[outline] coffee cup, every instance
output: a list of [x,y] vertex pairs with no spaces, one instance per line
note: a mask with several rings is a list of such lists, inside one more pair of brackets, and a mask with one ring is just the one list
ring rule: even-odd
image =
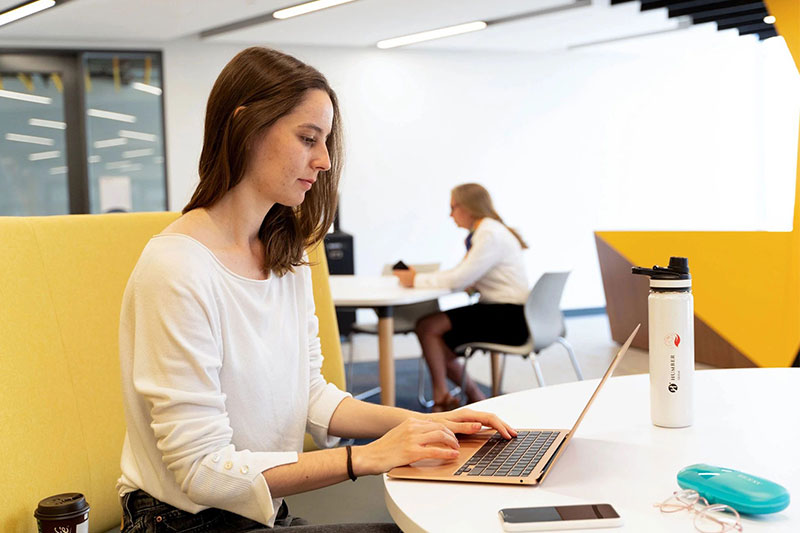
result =
[[88,516],[90,508],[84,496],[79,493],[65,493],[48,497],[40,501],[34,515],[37,520],[39,533],[89,533]]

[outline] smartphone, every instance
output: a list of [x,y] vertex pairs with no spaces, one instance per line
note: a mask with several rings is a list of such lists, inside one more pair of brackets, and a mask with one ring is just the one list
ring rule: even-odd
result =
[[409,267],[401,260],[400,260],[392,266],[392,270],[409,270]]
[[613,507],[609,504],[594,504],[590,505],[578,505],[514,508],[507,508],[499,510],[499,515],[505,531],[547,531],[588,528],[617,527],[622,525],[622,519]]

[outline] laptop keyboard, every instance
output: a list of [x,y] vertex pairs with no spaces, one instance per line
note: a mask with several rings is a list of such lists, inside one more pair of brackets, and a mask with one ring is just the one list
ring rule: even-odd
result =
[[534,431],[519,431],[517,437],[509,440],[504,439],[501,435],[495,434],[453,474],[457,476],[461,475],[487,477],[522,477],[530,475],[558,435],[558,432]]

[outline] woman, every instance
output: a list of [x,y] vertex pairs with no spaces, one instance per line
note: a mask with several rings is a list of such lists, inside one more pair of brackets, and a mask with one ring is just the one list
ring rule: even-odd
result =
[[[149,531],[249,531],[295,524],[281,498],[365,475],[376,474],[425,458],[452,459],[459,445],[453,433],[474,433],[484,424],[495,428],[507,439],[516,433],[494,415],[466,410],[446,416],[433,416],[359,402],[325,381],[320,374],[322,359],[305,248],[320,241],[331,223],[341,165],[341,125],[336,95],[320,72],[287,55],[262,48],[248,48],[233,58],[218,77],[209,97],[197,188],[182,216],[147,244],[130,278],[123,300],[120,339],[123,390],[127,427],[118,486],[124,510],[123,533]],[[321,448],[334,446],[340,438],[379,438],[367,445],[300,453],[307,430]],[[352,530],[396,530],[392,524],[365,529],[363,524]]]
[[[495,210],[489,192],[479,184],[470,183],[457,186],[451,192],[451,216],[458,227],[469,230],[466,242],[467,253],[459,264],[451,270],[432,273],[416,273],[413,269],[393,271],[402,284],[408,287],[441,287],[460,290],[471,288],[480,292],[479,304],[454,309],[425,317],[417,323],[416,331],[431,374],[434,399],[433,412],[441,412],[460,406],[458,399],[449,395],[446,377],[457,383],[461,383],[463,367],[456,359],[455,349],[462,344],[481,341],[508,344],[523,344],[529,336],[524,314],[524,306],[529,290],[521,252],[528,247],[518,233],[506,226]],[[466,392],[469,403],[486,398],[474,381],[467,378]]]

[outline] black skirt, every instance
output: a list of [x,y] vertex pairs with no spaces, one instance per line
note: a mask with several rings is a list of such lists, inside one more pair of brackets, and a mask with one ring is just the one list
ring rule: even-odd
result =
[[527,340],[529,335],[524,313],[524,306],[517,304],[499,304],[480,303],[445,311],[452,325],[452,329],[443,335],[443,339],[447,346],[454,350],[461,345],[472,342],[484,342],[514,345],[523,345]]

